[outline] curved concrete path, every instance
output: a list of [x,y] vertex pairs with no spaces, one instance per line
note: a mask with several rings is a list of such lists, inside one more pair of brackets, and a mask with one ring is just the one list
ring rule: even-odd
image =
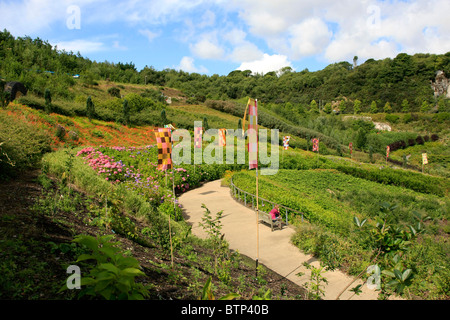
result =
[[[268,225],[256,223],[256,212],[240,203],[233,198],[228,187],[221,186],[221,180],[207,183],[200,187],[183,194],[179,197],[179,201],[182,206],[186,221],[191,224],[193,234],[202,238],[207,238],[206,234],[199,225],[206,211],[201,207],[204,203],[214,216],[216,212],[223,210],[222,225],[222,233],[229,244],[230,248],[253,259],[257,259],[257,241],[259,245],[259,263],[265,266],[301,286],[310,281],[310,271],[303,266],[304,261],[319,267],[319,261],[310,255],[304,254],[289,241],[295,232],[293,228],[284,226],[282,230],[276,230],[272,231]],[[324,300],[335,300],[339,293],[354,279],[339,271],[327,271],[323,274],[329,283],[324,286],[325,294]],[[340,300],[377,300],[377,292],[365,286],[361,287],[363,291],[359,296],[347,291],[362,282],[357,280],[341,295]],[[296,276],[300,272],[304,272],[303,277]],[[256,240],[259,233],[259,241]]]

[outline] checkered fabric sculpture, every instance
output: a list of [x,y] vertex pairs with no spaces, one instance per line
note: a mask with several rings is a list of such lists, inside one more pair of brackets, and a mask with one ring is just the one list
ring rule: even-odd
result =
[[169,170],[173,168],[173,165],[171,157],[172,152],[171,129],[169,128],[158,128],[155,132],[158,150],[158,170]]
[[202,138],[203,128],[201,127],[195,127],[194,132],[194,147],[197,148],[201,148],[202,146]]

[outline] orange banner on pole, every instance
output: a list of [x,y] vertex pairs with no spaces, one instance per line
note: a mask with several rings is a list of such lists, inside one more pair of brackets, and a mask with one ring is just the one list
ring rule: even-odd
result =
[[422,155],[423,165],[428,164],[427,153],[422,153]]
[[169,169],[169,170],[173,168],[172,157],[171,159],[172,154],[172,150],[171,129],[169,128],[158,128],[155,132],[158,150],[158,170],[165,170]]
[[284,136],[283,141],[284,150],[288,150],[289,146],[289,142],[291,137],[289,136]]
[[313,140],[313,146],[312,150],[313,152],[315,151],[319,151],[319,139],[315,138]]
[[195,127],[194,132],[194,147],[197,148],[201,148],[202,146],[202,140],[203,128],[201,127]]
[[248,128],[250,132],[249,133],[249,169],[258,169],[258,136],[257,132],[258,128],[257,103],[257,100],[250,99],[248,107],[249,107],[249,124]]
[[219,136],[219,146],[221,147],[226,146],[226,129],[220,129],[218,130]]

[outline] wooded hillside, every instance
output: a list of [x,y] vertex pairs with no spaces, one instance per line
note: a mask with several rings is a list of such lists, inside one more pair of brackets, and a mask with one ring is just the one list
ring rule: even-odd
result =
[[[440,111],[448,111],[450,103],[442,98],[436,99],[431,84],[439,70],[450,76],[450,52],[443,55],[427,54],[410,55],[402,53],[393,59],[376,60],[370,59],[357,67],[346,61],[331,64],[322,70],[311,72],[307,70],[295,71],[289,67],[264,74],[255,74],[250,70],[241,71],[235,70],[224,76],[214,75],[210,76],[170,69],[158,70],[150,66],[138,71],[132,62],[126,63],[98,62],[82,57],[80,53],[67,52],[51,46],[48,42],[38,38],[22,37],[15,38],[5,29],[0,35],[0,77],[8,81],[22,81],[32,93],[43,96],[44,88],[48,88],[57,96],[70,100],[75,98],[75,94],[67,89],[79,81],[87,85],[95,85],[97,81],[108,79],[113,82],[140,84],[149,84],[180,89],[185,93],[190,103],[200,103],[209,99],[216,100],[239,99],[247,96],[256,97],[263,103],[280,105],[302,112],[314,107],[314,100],[319,109],[329,112],[338,110],[342,113],[367,112],[407,112],[428,111],[436,105]],[[80,75],[79,80],[74,79],[74,75]],[[59,79],[52,82],[50,77]]]

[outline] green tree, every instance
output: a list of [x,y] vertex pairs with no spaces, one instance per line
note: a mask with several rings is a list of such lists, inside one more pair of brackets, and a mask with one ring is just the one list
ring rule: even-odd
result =
[[372,101],[370,108],[370,112],[373,114],[378,113],[378,107],[376,101]]
[[345,100],[341,100],[339,103],[339,110],[341,113],[345,113],[346,111],[347,106]]
[[51,93],[49,89],[45,89],[45,95],[44,93],[45,103],[45,109],[46,113],[50,114],[52,111],[52,98]]
[[123,115],[125,123],[128,126],[130,126],[130,109],[128,103],[129,102],[125,99],[124,98],[123,105]]
[[310,113],[313,114],[319,114],[319,111],[317,102],[314,100],[312,100],[310,104]]
[[428,112],[430,108],[429,103],[427,101],[423,101],[421,107],[420,111],[424,113]]
[[353,65],[355,69],[357,67],[358,57],[359,56],[354,56],[353,61]]
[[326,103],[323,110],[325,113],[330,114],[332,112],[332,108],[331,103],[327,102],[329,103]]
[[92,120],[95,114],[95,107],[91,97],[90,95],[87,99],[86,104],[86,114],[90,121]]
[[209,128],[208,121],[207,117],[204,117],[203,120],[203,126],[205,131],[207,131]]
[[90,87],[96,85],[97,83],[95,78],[96,78],[95,74],[89,68],[84,74],[82,78],[82,82],[86,87]]
[[160,117],[161,117],[161,121],[162,125],[164,125],[168,123],[168,120],[166,116],[166,111],[164,108],[161,112]]
[[390,113],[392,110],[392,108],[389,101],[387,101],[383,109],[385,113]]
[[366,146],[367,140],[367,136],[368,132],[364,128],[360,128],[358,131],[356,141],[356,147],[360,149],[362,149]]
[[354,112],[355,114],[359,114],[361,111],[361,101],[357,99],[354,102]]
[[402,102],[402,112],[409,112],[410,110],[410,108],[409,103],[407,99],[404,99]]

